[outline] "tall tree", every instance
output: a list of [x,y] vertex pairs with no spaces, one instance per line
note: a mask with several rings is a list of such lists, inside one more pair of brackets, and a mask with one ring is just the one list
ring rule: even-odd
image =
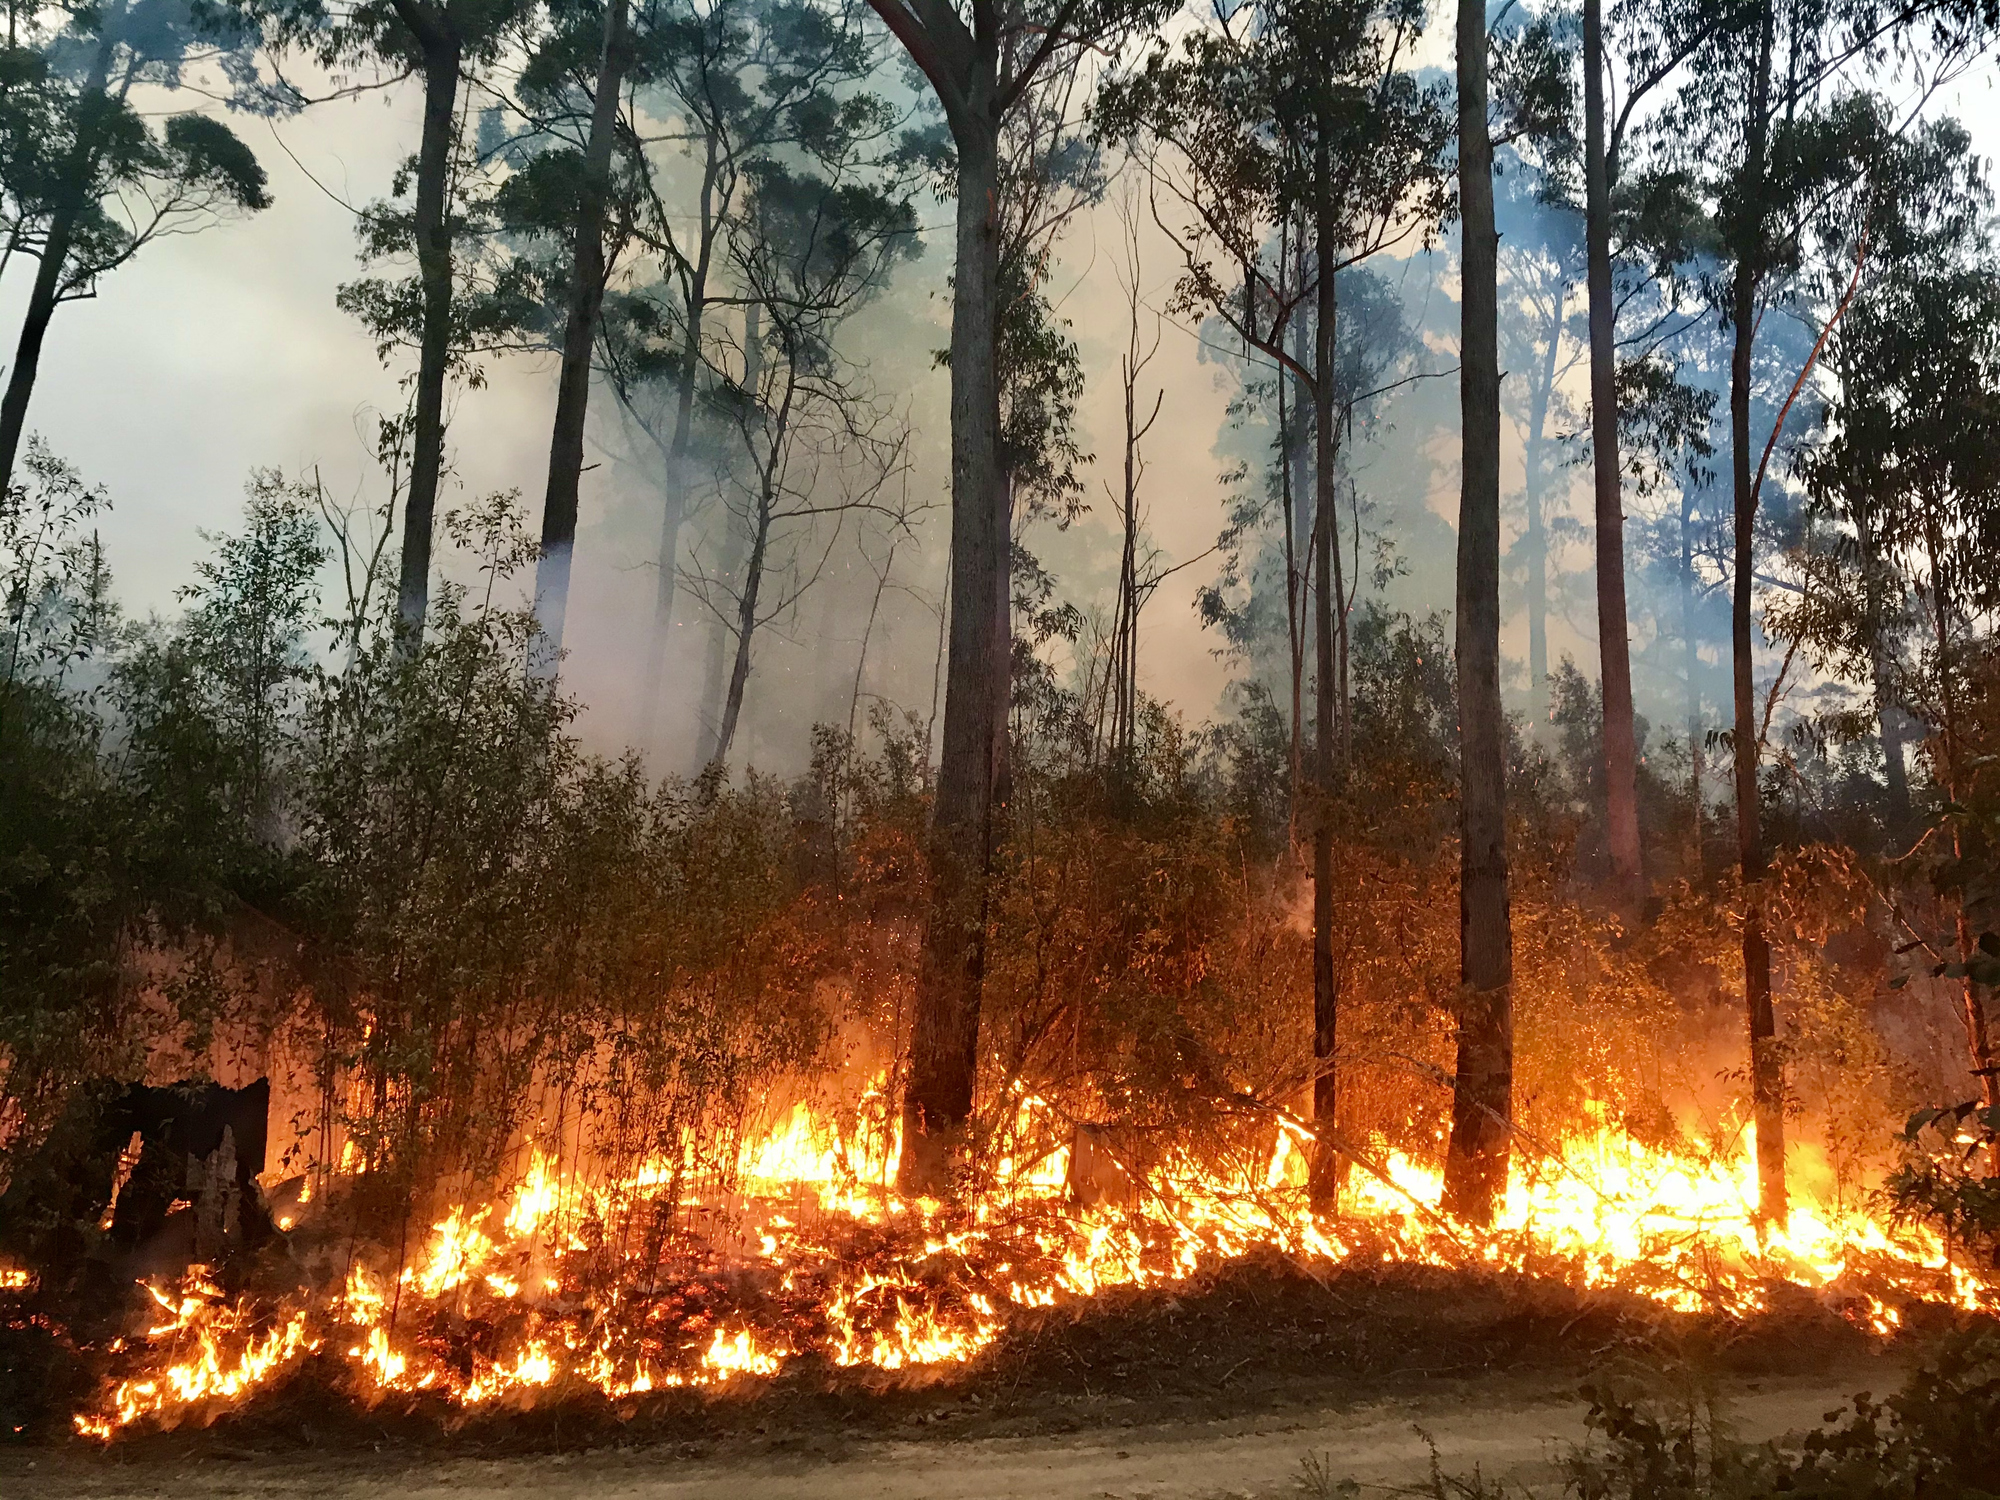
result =
[[[1821,305],[1840,305],[1842,281],[1850,285],[1848,312],[1830,331],[1830,363],[1838,375],[1826,403],[1827,438],[1797,463],[1819,515],[1837,534],[1804,558],[1804,589],[1787,605],[1767,608],[1768,627],[1805,643],[1820,669],[1870,686],[1869,718],[1881,737],[1895,833],[1910,812],[1896,717],[1905,701],[1918,705],[1931,728],[1927,746],[1933,780],[1945,803],[1946,866],[1960,864],[1967,852],[1960,812],[1973,768],[1966,746],[1979,646],[1975,622],[2000,602],[1991,563],[2000,533],[2000,459],[1990,435],[2000,404],[2000,266],[1985,238],[1994,195],[1963,126],[1941,119],[1899,137],[1883,135],[1884,107],[1864,96],[1841,101],[1850,134],[1875,135],[1868,187],[1860,205],[1833,200],[1817,224],[1818,251],[1806,275]],[[1956,890],[1952,959],[1939,967],[1958,978],[1969,1068],[1989,1109],[2000,1106],[1985,1004],[1973,970],[1979,958],[1962,880],[1948,873],[1940,883]],[[1851,274],[1865,238],[1868,264]]]
[[264,23],[274,51],[301,51],[332,71],[360,67],[418,76],[424,88],[419,145],[407,177],[413,189],[409,213],[377,211],[366,231],[378,251],[408,247],[417,265],[414,305],[385,320],[363,317],[380,331],[385,321],[410,324],[419,353],[411,404],[412,444],[405,494],[397,612],[404,641],[411,645],[420,637],[428,607],[434,518],[444,459],[446,387],[455,356],[455,267],[454,178],[462,164],[462,79],[467,69],[484,65],[495,57],[528,0],[226,0],[231,7]]
[[1612,281],[1610,176],[1607,151],[1602,0],[1584,0],[1583,55],[1586,128],[1586,235],[1594,505],[1607,836],[1612,865],[1614,900],[1631,915],[1639,913],[1644,891],[1637,809],[1637,748],[1633,712],[1616,393],[1615,308]]
[[1000,678],[1009,671],[996,605],[1010,560],[999,523],[1000,401],[996,361],[1001,260],[1001,132],[1008,116],[1042,75],[1088,51],[1114,50],[1120,36],[1167,13],[1162,0],[1010,0],[1003,4],[924,0],[870,0],[876,11],[927,80],[945,116],[955,152],[956,217],[950,350],[952,475],[951,612],[941,759],[933,809],[931,886],[913,1024],[899,1181],[905,1191],[938,1194],[949,1190],[953,1154],[965,1143],[972,1112],[985,962],[988,874],[994,849],[995,735]]
[[0,491],[11,484],[48,330],[59,305],[94,295],[102,278],[126,264],[151,242],[269,206],[266,175],[248,147],[224,123],[200,113],[175,113],[155,127],[132,101],[134,87],[177,87],[185,68],[222,49],[237,74],[251,36],[219,17],[204,31],[187,0],[106,0],[88,4],[10,12],[8,44],[0,54],[7,85],[0,92],[0,219],[4,219],[8,257],[21,252],[37,262],[0,410]]
[[[625,417],[641,432],[659,460],[661,515],[652,624],[634,708],[633,740],[650,741],[658,721],[680,568],[682,529],[697,507],[697,482],[702,459],[702,392],[722,382],[709,353],[719,334],[714,316],[741,303],[740,289],[728,283],[729,235],[749,173],[768,160],[809,161],[829,169],[866,146],[915,155],[921,150],[890,130],[897,117],[865,84],[878,65],[882,47],[863,0],[723,0],[711,5],[673,4],[651,17],[634,64],[649,81],[639,101],[650,114],[676,123],[661,143],[688,157],[694,168],[684,181],[656,159],[646,177],[651,203],[641,226],[658,278],[610,301],[599,353]],[[719,626],[712,640],[717,663],[727,657],[726,631]],[[724,442],[734,427],[725,420],[715,424],[714,438]],[[698,754],[711,759],[712,733]]]
[[788,612],[819,578],[843,524],[869,511],[898,530],[908,527],[889,486],[904,461],[905,433],[836,348],[837,331],[882,285],[895,264],[917,249],[915,215],[908,197],[866,182],[841,183],[767,164],[756,172],[733,250],[743,284],[770,321],[759,326],[765,347],[747,360],[737,415],[749,471],[732,482],[738,525],[750,548],[737,576],[699,576],[700,592],[734,635],[732,658],[712,761],[726,760],[740,721],[757,629]]
[[1459,196],[1461,227],[1461,495],[1457,547],[1456,652],[1460,725],[1460,992],[1452,1125],[1447,1155],[1444,1204],[1448,1211],[1474,1222],[1489,1222],[1505,1189],[1511,1141],[1513,1023],[1511,1002],[1512,954],[1505,813],[1506,735],[1499,680],[1499,538],[1500,382],[1497,341],[1497,233],[1495,229],[1485,7],[1477,0],[1459,0],[1456,28]]
[[[1764,311],[1793,274],[1810,217],[1830,196],[1857,190],[1874,160],[1876,140],[1838,107],[1838,98],[1884,56],[1917,55],[1898,45],[1921,23],[1928,33],[1923,57],[1932,78],[1951,68],[1979,39],[1979,19],[1953,0],[1907,5],[1858,0],[1839,6],[1802,0],[1755,0],[1721,8],[1693,51],[1685,83],[1657,122],[1660,135],[1678,147],[1681,168],[1701,183],[1716,208],[1725,270],[1715,278],[1717,301],[1731,340],[1729,401],[1732,491],[1732,730],[1738,862],[1743,886],[1742,950],[1761,1219],[1781,1226],[1789,1214],[1785,1172],[1783,1064],[1772,1003],[1771,955],[1762,884],[1766,871],[1760,771],[1767,715],[1760,717],[1755,681],[1755,568],[1761,488],[1790,397],[1767,435],[1752,431],[1758,344]],[[1788,386],[1795,395],[1820,353],[1816,345]]]
[[1314,896],[1314,1117],[1325,1129],[1311,1168],[1314,1206],[1331,1210],[1337,1197],[1337,1046],[1341,969],[1336,953],[1334,839],[1347,766],[1342,673],[1348,594],[1338,522],[1339,439],[1355,406],[1372,394],[1354,378],[1367,359],[1343,372],[1339,334],[1341,278],[1373,254],[1428,238],[1447,208],[1442,159],[1448,133],[1439,97],[1419,86],[1402,63],[1423,19],[1422,6],[1361,0],[1302,0],[1243,10],[1175,45],[1159,44],[1140,73],[1107,89],[1098,110],[1105,129],[1157,142],[1156,180],[1183,209],[1175,233],[1184,262],[1174,305],[1191,316],[1215,318],[1301,390],[1310,407],[1313,506],[1307,569],[1316,688],[1312,809]]
[[[534,594],[536,618],[543,635],[540,668],[553,676],[562,651],[571,568],[576,533],[589,393],[604,296],[624,235],[611,242],[614,152],[623,90],[632,55],[628,0],[604,0],[595,76],[588,93],[590,107],[574,194],[574,221],[558,386]],[[560,32],[551,50],[565,50]]]

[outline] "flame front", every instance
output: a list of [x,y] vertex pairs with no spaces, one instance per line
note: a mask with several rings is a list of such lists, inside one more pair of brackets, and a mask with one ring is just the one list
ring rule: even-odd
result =
[[[1757,1224],[1754,1141],[1678,1154],[1652,1149],[1611,1128],[1566,1142],[1554,1158],[1518,1160],[1498,1222],[1478,1230],[1443,1215],[1439,1173],[1394,1152],[1353,1169],[1338,1219],[1317,1218],[1305,1208],[1305,1152],[1288,1122],[1277,1128],[1268,1155],[1230,1173],[1183,1160],[1151,1163],[1119,1204],[1076,1207],[1067,1188],[1067,1147],[1051,1144],[1032,1159],[1003,1159],[985,1188],[958,1209],[894,1194],[895,1131],[794,1105],[742,1145],[729,1201],[681,1203],[728,1232],[665,1274],[662,1250],[638,1232],[675,1178],[657,1163],[616,1181],[593,1181],[539,1151],[498,1201],[451,1206],[401,1268],[355,1263],[335,1291],[264,1311],[220,1294],[198,1266],[179,1287],[151,1289],[161,1317],[140,1341],[144,1372],[114,1385],[98,1408],[75,1418],[78,1431],[105,1439],[141,1419],[165,1424],[239,1403],[313,1354],[335,1354],[364,1399],[401,1391],[467,1407],[586,1387],[613,1399],[777,1374],[797,1354],[888,1370],[966,1361],[990,1344],[1018,1311],[1113,1288],[1170,1285],[1230,1258],[1263,1248],[1311,1261],[1377,1260],[1521,1270],[1640,1293],[1675,1309],[1757,1310],[1775,1278],[1821,1293],[1860,1326],[1887,1336],[1914,1299],[1994,1311],[2000,1294],[1982,1273],[1954,1263],[1937,1237],[1802,1198],[1782,1232]],[[1039,1100],[1021,1099],[1015,1139],[1037,1138]]]

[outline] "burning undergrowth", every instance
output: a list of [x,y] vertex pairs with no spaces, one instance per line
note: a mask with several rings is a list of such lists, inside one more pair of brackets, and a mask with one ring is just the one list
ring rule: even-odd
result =
[[[1011,1136],[1018,1147],[956,1206],[900,1199],[890,1188],[897,1142],[881,1121],[796,1104],[744,1138],[727,1190],[695,1190],[657,1170],[606,1181],[556,1151],[534,1151],[505,1190],[445,1206],[423,1231],[394,1242],[355,1234],[368,1174],[331,1175],[280,1219],[292,1226],[225,1290],[205,1267],[148,1285],[142,1316],[76,1351],[99,1381],[74,1393],[73,1429],[96,1440],[316,1403],[449,1429],[539,1410],[644,1424],[708,1401],[778,1391],[856,1394],[978,1380],[980,1371],[1009,1366],[1043,1388],[1080,1369],[1116,1384],[1128,1368],[1164,1363],[1255,1382],[1284,1369],[1451,1368],[1649,1338],[1691,1318],[1745,1331],[1772,1317],[1880,1340],[1916,1320],[1995,1308],[1996,1285],[1926,1232],[1802,1202],[1785,1231],[1757,1230],[1751,1150],[1661,1153],[1611,1129],[1520,1164],[1498,1225],[1479,1231],[1441,1216],[1436,1174],[1398,1151],[1355,1158],[1337,1218],[1307,1213],[1298,1127],[1281,1118],[1266,1128],[1263,1159],[1248,1171],[1164,1155],[1108,1191],[1101,1159],[1086,1178],[1077,1157],[1107,1149],[1024,1097]],[[1293,1285],[1280,1311],[1242,1312],[1259,1276]],[[1244,1318],[1242,1328],[1202,1327],[1218,1297]]]

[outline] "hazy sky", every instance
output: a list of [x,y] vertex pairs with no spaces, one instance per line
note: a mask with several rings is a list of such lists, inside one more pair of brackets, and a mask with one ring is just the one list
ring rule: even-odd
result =
[[[236,123],[269,171],[275,206],[255,219],[156,245],[104,284],[97,299],[61,308],[51,333],[28,424],[113,496],[114,512],[104,531],[120,593],[134,611],[167,610],[204,547],[199,532],[233,526],[252,467],[318,468],[336,494],[379,494],[366,439],[370,409],[399,407],[398,369],[383,370],[365,333],[333,304],[335,286],[357,274],[352,214],[346,206],[379,197],[416,137],[416,93],[409,87],[326,106],[278,126],[247,118]],[[1199,362],[1193,336],[1168,324],[1156,372],[1168,395],[1148,446],[1151,525],[1166,559],[1176,562],[1210,546],[1221,523],[1215,450],[1226,397],[1214,365]],[[576,680],[592,695],[616,696],[630,679],[622,671],[592,671],[587,657],[620,650],[652,585],[633,551],[647,497],[617,494],[621,482],[608,465],[586,474],[579,577],[585,607],[572,639]],[[487,389],[462,393],[449,437],[466,494],[515,487],[539,501],[555,387],[552,358],[491,360]],[[1070,236],[1053,283],[1083,347],[1088,375],[1085,445],[1102,460],[1090,483],[1098,503],[1117,463],[1116,371],[1125,311],[1111,274],[1117,226],[1103,214]],[[1229,675],[1189,605],[1210,570],[1198,565],[1172,579],[1149,606],[1142,657],[1149,688],[1200,719]],[[923,483],[942,488],[944,381],[924,347],[894,362],[933,458],[918,469]],[[1940,103],[1967,121],[1989,157],[2000,145],[2000,102],[1990,61]],[[949,236],[936,233],[904,296],[927,299],[931,349],[944,343],[943,253]],[[0,294],[8,353],[30,271],[18,261]],[[1144,279],[1157,294],[1172,277],[1164,247],[1156,245]],[[935,588],[943,562],[937,555],[911,573],[911,588]],[[925,217],[942,228],[949,208],[926,203]],[[627,518],[609,534],[602,518],[624,506]],[[933,554],[942,546],[942,511],[933,520]],[[1443,514],[1455,506],[1455,493],[1434,498]]]

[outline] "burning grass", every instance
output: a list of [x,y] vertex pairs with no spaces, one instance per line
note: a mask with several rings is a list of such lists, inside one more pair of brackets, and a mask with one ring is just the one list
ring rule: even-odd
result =
[[1441,1216],[1437,1174],[1397,1151],[1353,1162],[1339,1218],[1319,1221],[1305,1210],[1298,1127],[1278,1118],[1258,1156],[1227,1170],[1171,1156],[1134,1170],[1122,1200],[1079,1207],[1060,1124],[1039,1100],[1021,1099],[1005,1156],[960,1206],[900,1199],[890,1188],[897,1143],[881,1117],[794,1105],[744,1142],[728,1192],[689,1193],[664,1170],[602,1181],[561,1154],[536,1151],[505,1192],[449,1206],[403,1247],[361,1243],[343,1226],[357,1178],[337,1178],[299,1212],[284,1255],[270,1256],[249,1288],[226,1294],[198,1267],[177,1285],[152,1285],[149,1320],[97,1351],[113,1373],[73,1416],[75,1431],[100,1440],[238,1413],[302,1377],[360,1407],[425,1413],[451,1424],[501,1410],[572,1405],[633,1417],[674,1393],[739,1391],[774,1378],[856,1388],[881,1379],[950,1380],[974,1365],[1024,1357],[1051,1318],[1075,1321],[1144,1293],[1195,1295],[1248,1257],[1318,1288],[1382,1273],[1432,1277],[1433,1319],[1485,1278],[1560,1289],[1561,1335],[1603,1308],[1743,1320],[1807,1305],[1871,1338],[1888,1337],[1920,1309],[1990,1312],[2000,1307],[2000,1284],[1954,1258],[1933,1234],[1802,1198],[1786,1230],[1761,1232],[1754,1220],[1754,1153],[1745,1139],[1676,1153],[1649,1148],[1610,1127],[1519,1163],[1499,1223],[1480,1231]]

